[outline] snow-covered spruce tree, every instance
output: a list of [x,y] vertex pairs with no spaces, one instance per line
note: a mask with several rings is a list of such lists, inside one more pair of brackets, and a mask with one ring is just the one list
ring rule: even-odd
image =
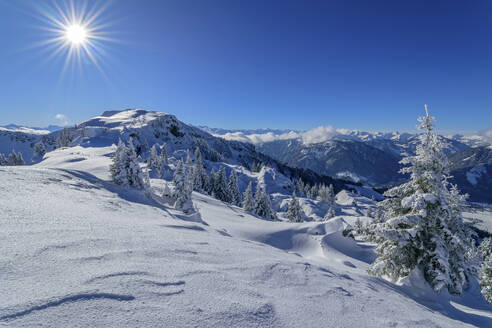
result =
[[118,145],[112,159],[112,163],[110,167],[110,172],[112,180],[117,184],[122,185],[126,184],[128,180],[127,176],[127,171],[124,164],[127,160],[126,159],[126,147],[120,138],[118,144]]
[[218,171],[215,177],[215,182],[213,190],[214,192],[214,197],[219,200],[226,202],[230,202],[229,196],[227,190],[227,179],[225,171],[225,167],[221,166]]
[[197,147],[194,154],[195,158],[195,162],[193,166],[192,173],[193,190],[201,192],[202,191],[206,190],[207,184],[207,177],[203,166],[201,153],[198,147]]
[[490,237],[483,240],[479,247],[479,254],[481,258],[482,262],[480,268],[479,277],[479,281],[482,288],[481,291],[484,297],[488,302],[492,303],[492,240]]
[[3,154],[4,153],[0,153],[0,166],[4,166],[8,164],[7,160]]
[[232,169],[229,177],[228,190],[228,197],[230,200],[231,204],[238,206],[242,205],[241,204],[241,195],[239,191],[237,177],[236,173]]
[[162,165],[168,165],[168,160],[167,151],[165,145],[163,145],[162,144],[160,157]]
[[215,187],[216,175],[215,170],[212,168],[209,174],[206,189],[207,194],[213,197],[215,197],[214,194]]
[[245,211],[250,212],[254,210],[254,200],[252,190],[252,182],[250,181],[243,195],[243,198],[242,207]]
[[16,165],[25,165],[25,161],[24,160],[21,152],[18,152],[16,156]]
[[9,155],[6,161],[6,165],[11,166],[24,165],[25,163],[24,161],[21,153],[16,153],[15,150],[12,150],[12,151]]
[[132,140],[130,139],[128,147],[124,145],[120,138],[117,148],[113,157],[113,162],[110,167],[110,171],[112,179],[116,184],[133,187],[141,189],[147,189],[149,186],[149,179],[147,173],[142,171],[138,162],[137,159]]
[[481,292],[484,297],[488,302],[492,303],[492,256],[489,256],[483,260],[480,269],[479,281],[481,286],[482,287]]
[[267,218],[276,219],[276,217],[272,210],[269,196],[263,188],[259,187],[259,185],[257,185],[254,201],[254,213],[259,216]]
[[175,169],[173,178],[174,188],[173,198],[175,199],[175,208],[182,211],[187,214],[193,212],[194,209],[191,197],[192,193],[192,189],[191,182],[188,175],[183,163],[180,159],[177,164]]
[[37,157],[42,158],[46,153],[46,148],[43,142],[41,141],[40,141],[34,144],[34,150],[33,157]]
[[448,180],[448,161],[442,150],[444,146],[436,134],[432,122],[436,119],[429,115],[426,105],[426,117],[419,117],[420,129],[425,131],[420,137],[420,143],[417,147],[416,155],[404,158],[400,163],[409,165],[401,170],[402,173],[410,173],[410,181],[389,190],[384,194],[387,198],[382,204],[385,211],[383,220],[372,227],[374,231],[373,239],[378,243],[377,251],[380,255],[369,269],[370,273],[379,276],[387,276],[393,280],[408,276],[415,269],[421,270],[425,278],[437,292],[447,289],[452,293],[460,294],[467,281],[470,265],[465,257],[469,249],[474,247],[470,231],[463,223],[461,212],[463,198],[454,186],[450,191]]
[[192,164],[191,154],[189,149],[187,149],[186,152],[186,164],[187,166],[191,166]]
[[292,222],[303,222],[303,215],[302,210],[298,201],[296,197],[296,195],[295,191],[293,191],[292,196],[289,202],[288,207],[287,215],[287,219]]
[[158,145],[154,144],[151,149],[150,152],[147,162],[147,165],[148,169],[152,170],[153,169],[157,169],[160,167],[159,158],[157,150],[157,146]]
[[305,185],[301,178],[300,177],[296,184],[297,192],[299,195],[303,195],[305,191]]
[[56,148],[69,147],[73,139],[73,136],[69,129],[65,128],[62,130],[61,130],[56,140]]

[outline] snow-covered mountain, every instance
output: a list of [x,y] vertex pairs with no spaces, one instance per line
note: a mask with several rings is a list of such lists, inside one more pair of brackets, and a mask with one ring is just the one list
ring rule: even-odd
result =
[[[300,168],[291,168],[262,153],[257,152],[253,144],[216,137],[198,128],[186,124],[178,120],[174,115],[141,109],[130,109],[119,111],[106,111],[101,115],[90,119],[67,129],[70,135],[69,146],[97,147],[106,147],[117,144],[119,139],[127,142],[132,137],[138,155],[146,159],[153,144],[161,145],[165,144],[169,154],[185,160],[187,150],[193,151],[198,146],[205,160],[211,163],[222,163],[250,168],[255,164],[262,164],[270,167],[279,174],[285,177],[284,181],[290,181],[291,177],[296,179],[300,177],[307,182],[333,184],[336,190],[342,190],[344,182],[312,171]],[[0,152],[6,156],[13,150],[22,153],[24,159],[28,164],[33,156],[34,143],[42,140],[48,152],[55,149],[56,140],[62,131],[57,131],[42,135],[0,130]],[[274,171],[266,174],[275,175]]]
[[492,149],[488,146],[482,146],[468,149],[450,156],[452,167],[453,182],[457,183],[462,191],[469,194],[472,201],[488,203],[492,203],[492,194],[491,190],[492,186]]

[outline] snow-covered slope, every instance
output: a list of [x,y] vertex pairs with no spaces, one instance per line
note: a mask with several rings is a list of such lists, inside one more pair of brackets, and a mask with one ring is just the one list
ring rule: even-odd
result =
[[[479,298],[475,289],[450,303],[445,297],[435,297],[423,286],[413,290],[410,284],[399,286],[369,276],[364,272],[373,257],[372,247],[343,236],[342,231],[357,217],[346,213],[327,222],[287,223],[266,221],[255,217],[234,206],[226,205],[210,197],[194,193],[193,199],[200,214],[184,215],[159,202],[158,196],[150,198],[139,191],[123,189],[109,181],[108,168],[113,147],[76,147],[56,150],[49,153],[42,163],[28,167],[0,167],[1,186],[0,191],[0,294],[0,326],[16,327],[297,327],[446,327],[491,326],[491,307],[469,301],[471,296]],[[357,196],[345,193],[337,197],[342,207],[357,201]],[[152,180],[156,195],[160,194],[160,181]]]

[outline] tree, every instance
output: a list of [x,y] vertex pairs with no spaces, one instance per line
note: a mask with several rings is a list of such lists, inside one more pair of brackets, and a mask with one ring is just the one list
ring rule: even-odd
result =
[[387,199],[382,202],[385,214],[381,223],[377,222],[372,228],[375,240],[378,244],[376,251],[380,255],[369,269],[370,273],[379,276],[387,276],[394,280],[407,276],[415,269],[421,270],[425,278],[437,292],[447,289],[452,293],[460,294],[467,281],[471,266],[465,256],[474,246],[470,231],[463,223],[461,211],[465,197],[459,194],[457,188],[449,186],[448,162],[443,150],[444,145],[433,131],[434,127],[432,123],[435,119],[429,115],[426,105],[426,116],[419,118],[420,128],[425,131],[419,138],[421,143],[417,146],[416,155],[404,158],[400,163],[410,165],[401,169],[401,173],[410,173],[410,181],[386,191]]
[[298,194],[303,195],[305,191],[305,185],[301,178],[298,179],[300,180],[298,180],[296,185],[297,191]]
[[192,171],[192,176],[193,190],[198,191],[200,192],[205,190],[207,187],[207,177],[203,166],[201,153],[198,147],[197,147],[194,154],[195,158],[195,162]]
[[236,173],[232,169],[229,177],[228,192],[228,197],[232,205],[240,206],[241,204],[241,195],[239,191],[237,177]]
[[64,129],[60,131],[58,136],[56,140],[56,148],[58,148],[69,147],[73,139],[73,136],[69,129],[65,128]]
[[0,155],[0,166],[4,166],[8,164],[7,160],[3,154],[1,152]]
[[21,153],[16,153],[15,150],[12,150],[12,151],[9,155],[6,161],[6,165],[11,166],[24,165],[25,163],[24,161]]
[[168,158],[166,149],[165,145],[162,145],[161,149],[161,153],[160,156],[162,165],[168,165]]
[[482,288],[481,292],[484,297],[488,302],[492,303],[492,240],[490,237],[484,239],[480,245],[479,250],[480,256],[482,260],[482,263],[480,267],[479,280],[480,284]]
[[192,188],[191,183],[184,166],[183,161],[179,160],[176,167],[173,178],[174,188],[173,198],[175,199],[175,208],[182,211],[187,214],[193,212],[194,210],[193,204],[191,198],[192,192]]
[[224,166],[221,166],[218,171],[215,177],[215,182],[213,190],[214,192],[214,197],[218,199],[219,200],[226,202],[230,202],[229,196],[227,190],[227,180]]
[[161,165],[160,166],[159,159],[160,159],[158,155],[157,149],[157,145],[155,143],[151,148],[149,157],[147,163],[149,169],[159,169]]
[[120,138],[117,148],[113,157],[113,162],[110,167],[110,171],[112,179],[116,184],[142,189],[147,189],[150,184],[147,172],[143,172],[138,162],[133,145],[132,139],[130,139],[128,147],[124,145]]
[[288,204],[287,219],[292,222],[303,222],[303,215],[302,210],[298,201],[296,197],[296,195],[295,191],[293,191],[291,199]]
[[259,216],[267,218],[275,219],[276,217],[273,212],[271,206],[270,198],[269,197],[265,190],[258,185],[257,186],[254,201],[254,212]]
[[43,142],[40,139],[40,141],[34,144],[34,157],[38,157],[41,158],[45,155],[46,151],[46,148]]
[[242,206],[245,211],[250,212],[254,210],[254,201],[252,191],[252,182],[250,181],[243,195],[243,199]]
[[209,175],[208,179],[207,188],[207,193],[213,197],[215,197],[214,193],[216,180],[216,174],[214,169],[212,168]]
[[192,164],[191,155],[189,149],[187,149],[186,152],[186,164],[187,166],[191,166]]

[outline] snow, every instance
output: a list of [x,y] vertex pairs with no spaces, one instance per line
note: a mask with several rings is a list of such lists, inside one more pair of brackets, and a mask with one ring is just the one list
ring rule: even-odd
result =
[[[109,182],[110,155],[116,147],[86,147],[76,146],[47,153],[43,162],[30,167],[0,167],[0,227],[0,326],[17,327],[161,327],[322,327],[447,327],[492,326],[491,307],[479,302],[472,303],[468,294],[451,302],[444,297],[433,297],[429,291],[416,295],[404,284],[400,286],[367,275],[366,269],[374,257],[373,246],[343,236],[342,231],[351,225],[360,214],[363,209],[374,204],[370,199],[345,191],[337,195],[338,216],[326,222],[287,223],[263,220],[203,194],[193,193],[193,200],[199,214],[186,215],[161,202],[158,196],[150,198],[142,191],[126,189]],[[161,195],[164,181],[152,179],[155,195]]]

